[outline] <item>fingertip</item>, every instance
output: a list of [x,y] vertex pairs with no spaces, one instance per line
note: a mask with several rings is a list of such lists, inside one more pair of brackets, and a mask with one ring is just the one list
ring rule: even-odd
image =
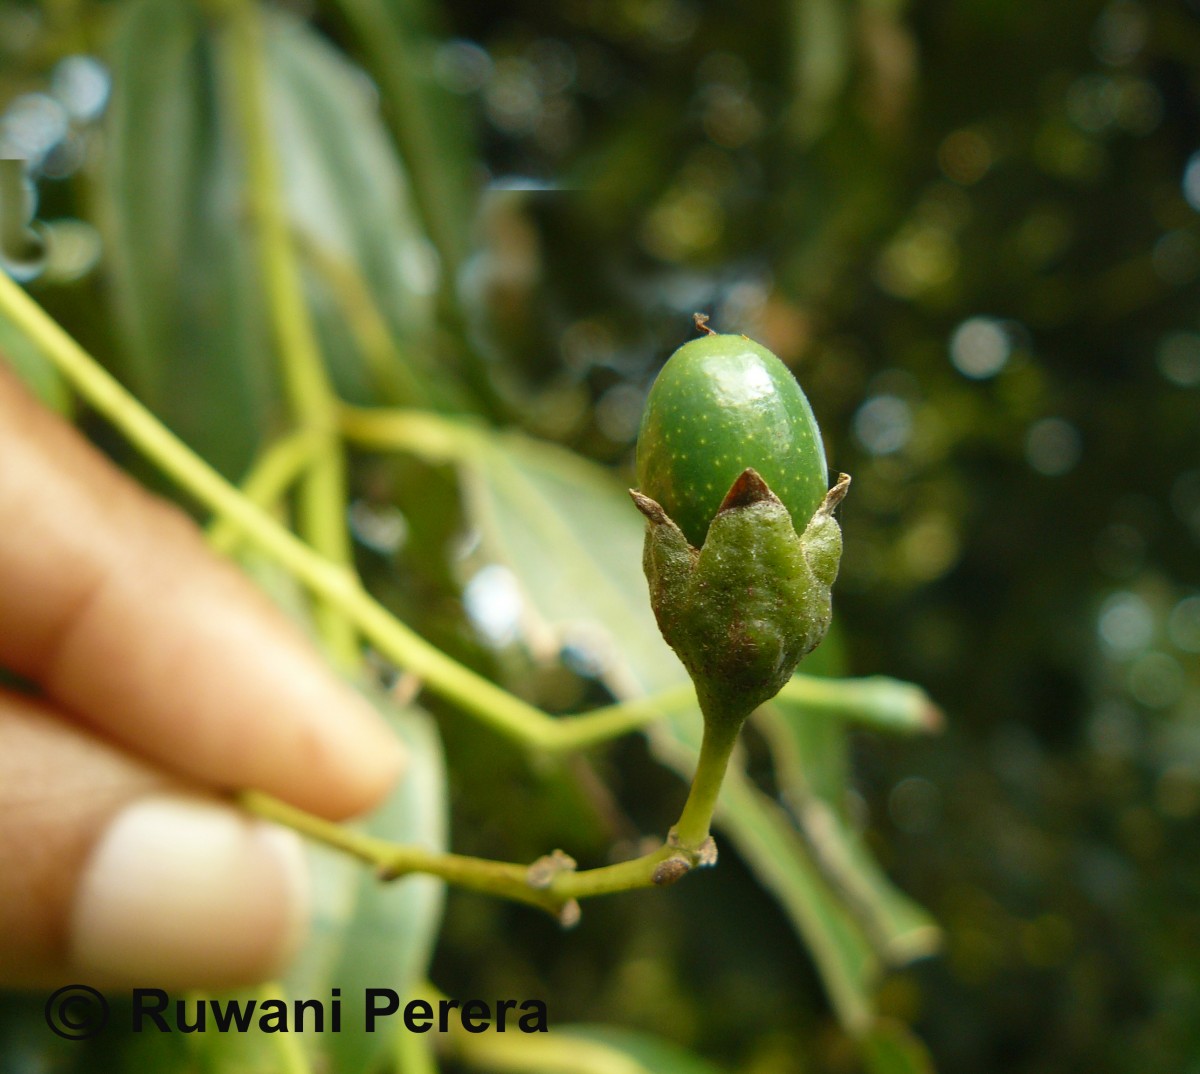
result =
[[346,688],[346,698],[335,710],[336,735],[322,731],[313,747],[321,753],[324,778],[282,788],[279,796],[295,805],[334,820],[343,820],[367,813],[379,806],[404,776],[409,762],[409,752],[376,709],[365,699]]
[[305,810],[336,821],[364,814],[380,804],[400,779],[407,765],[408,751],[374,703],[337,675],[306,646],[285,642],[280,634],[273,650],[264,645],[255,650],[255,668],[229,669],[243,678],[242,695],[254,695],[255,707],[240,729],[241,757],[224,765],[230,790],[261,790]]
[[224,988],[259,982],[279,975],[295,956],[307,935],[309,916],[308,877],[301,844],[295,834],[243,814],[227,804],[183,794],[163,794],[137,800],[119,813],[101,836],[82,871],[69,927],[68,964],[94,982],[165,988]]

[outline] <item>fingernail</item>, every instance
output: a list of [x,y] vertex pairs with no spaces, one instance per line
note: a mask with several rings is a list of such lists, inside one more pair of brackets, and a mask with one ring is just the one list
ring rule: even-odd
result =
[[242,813],[225,804],[196,797],[165,795],[139,800],[119,813],[97,844],[85,866],[76,896],[69,940],[72,965],[92,980],[162,988],[221,988],[269,979],[283,971],[303,941],[308,925],[308,880],[302,845],[295,834]]

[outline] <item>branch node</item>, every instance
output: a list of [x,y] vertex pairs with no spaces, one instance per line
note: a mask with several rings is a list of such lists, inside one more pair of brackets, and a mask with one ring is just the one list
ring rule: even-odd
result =
[[670,886],[676,883],[686,875],[692,868],[691,862],[683,856],[673,856],[659,863],[656,867],[652,876],[653,883],[658,886]]
[[381,862],[375,870],[375,874],[378,880],[382,882],[390,882],[399,878],[405,871],[398,868],[394,862]]
[[668,834],[667,841],[668,845],[681,851],[695,867],[707,867],[715,865],[718,859],[717,845],[713,837],[709,835],[697,846],[689,847],[685,846],[680,842],[676,828],[672,827]]
[[527,869],[526,882],[530,887],[541,890],[549,888],[557,876],[565,872],[574,872],[577,867],[576,861],[560,849],[555,849],[552,853],[542,856],[531,864]]

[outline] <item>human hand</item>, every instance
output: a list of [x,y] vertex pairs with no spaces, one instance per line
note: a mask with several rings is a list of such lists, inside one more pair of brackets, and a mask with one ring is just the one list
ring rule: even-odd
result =
[[285,965],[307,932],[306,870],[297,837],[237,811],[216,792],[254,787],[324,817],[339,819],[368,810],[388,792],[403,766],[403,749],[370,706],[331,673],[301,635],[239,572],[210,553],[190,519],[127,479],[70,427],[34,401],[0,362],[0,666],[33,684],[37,692],[0,691],[0,985],[43,986],[68,979],[169,988],[230,986],[270,977]]

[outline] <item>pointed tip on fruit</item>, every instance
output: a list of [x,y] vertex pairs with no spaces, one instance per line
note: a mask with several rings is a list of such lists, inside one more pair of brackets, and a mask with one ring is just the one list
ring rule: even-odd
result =
[[718,513],[735,508],[746,507],[759,502],[769,502],[780,503],[779,499],[772,491],[764,479],[752,468],[747,468],[735,479],[719,508]]
[[851,484],[851,477],[844,473],[840,473],[837,482],[827,493],[819,508],[819,512],[830,516],[845,497]]
[[652,523],[658,525],[666,524],[670,519],[666,512],[658,502],[635,489],[628,489],[629,493],[637,509]]

